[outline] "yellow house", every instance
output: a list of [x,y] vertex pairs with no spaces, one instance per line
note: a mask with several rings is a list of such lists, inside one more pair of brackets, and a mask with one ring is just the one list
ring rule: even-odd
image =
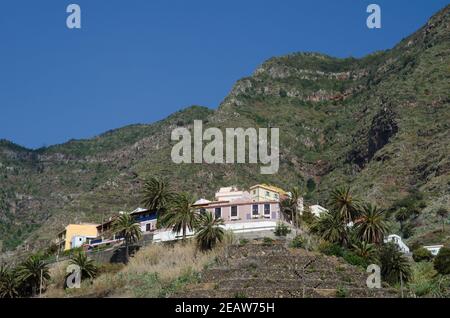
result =
[[273,186],[265,184],[259,184],[251,187],[250,186],[250,191],[251,195],[255,201],[259,202],[262,201],[279,201],[281,195],[282,196],[287,195],[287,194],[283,189]]
[[[91,239],[97,237],[98,233],[97,228],[98,224],[82,223],[84,224],[71,224],[67,225],[65,229],[59,233],[56,242],[60,250],[60,251],[64,251],[81,246],[87,239]],[[73,240],[77,240],[76,242]]]

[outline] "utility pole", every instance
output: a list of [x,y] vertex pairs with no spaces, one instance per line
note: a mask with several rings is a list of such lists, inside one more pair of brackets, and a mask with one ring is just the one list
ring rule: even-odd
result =
[[104,220],[104,212],[102,209],[102,219],[101,223],[102,221],[101,232],[102,241],[103,241],[104,233],[104,226],[103,228]]
[[40,288],[39,286],[40,291],[39,294],[40,294],[39,296],[41,299],[42,295],[42,287],[43,273],[43,269],[41,269],[40,282]]
[[404,298],[403,286],[403,282],[402,273],[400,270],[399,276],[400,274],[400,278],[401,292],[401,298]]

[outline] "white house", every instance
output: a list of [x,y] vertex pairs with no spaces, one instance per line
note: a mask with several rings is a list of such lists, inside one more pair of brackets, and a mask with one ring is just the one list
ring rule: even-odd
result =
[[399,248],[401,252],[406,253],[404,254],[410,253],[410,249],[408,247],[402,240],[400,236],[393,234],[392,234],[385,238],[384,241],[386,243],[391,242],[397,245]]
[[428,246],[422,246],[429,251],[430,251],[433,256],[437,256],[440,250],[443,246],[444,245],[432,245]]
[[86,243],[88,243],[96,238],[96,236],[73,236],[71,242],[71,248],[77,248],[82,246]]
[[317,217],[318,217],[322,216],[320,215],[327,212],[329,211],[325,208],[317,204],[318,205],[315,205],[309,206],[310,212]]

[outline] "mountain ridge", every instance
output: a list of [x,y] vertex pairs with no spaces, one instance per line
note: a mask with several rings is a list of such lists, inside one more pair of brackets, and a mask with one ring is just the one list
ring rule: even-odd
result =
[[[220,185],[235,184],[245,187],[257,182],[273,183],[286,188],[295,185],[305,185],[309,179],[315,186],[306,199],[324,204],[330,189],[341,184],[352,184],[358,195],[387,208],[413,190],[425,193],[427,204],[417,226],[418,235],[437,227],[431,213],[440,205],[450,206],[450,163],[448,158],[450,122],[448,109],[450,102],[448,91],[450,80],[448,66],[450,62],[450,5],[430,19],[427,24],[389,50],[370,54],[360,59],[350,58],[340,59],[316,53],[296,53],[267,60],[250,76],[239,79],[216,110],[195,106],[182,110],[154,123],[131,125],[109,131],[90,139],[76,140],[35,150],[30,150],[10,142],[0,140],[0,235],[6,238],[6,248],[45,245],[66,222],[99,221],[121,210],[130,210],[139,205],[141,181],[150,175],[163,175],[174,181],[177,190],[190,191],[199,196],[211,196]],[[263,176],[256,165],[176,165],[170,162],[170,132],[177,127],[191,127],[194,119],[204,120],[204,127],[280,127],[280,170],[277,175]]]

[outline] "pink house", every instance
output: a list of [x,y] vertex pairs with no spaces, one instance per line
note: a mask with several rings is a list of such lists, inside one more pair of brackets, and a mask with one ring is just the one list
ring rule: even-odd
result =
[[225,223],[242,222],[248,222],[266,220],[276,220],[280,219],[280,214],[279,203],[276,201],[253,202],[248,200],[235,200],[231,201],[222,201],[199,203],[197,206],[201,213],[207,211],[213,213],[215,216],[223,219]]

